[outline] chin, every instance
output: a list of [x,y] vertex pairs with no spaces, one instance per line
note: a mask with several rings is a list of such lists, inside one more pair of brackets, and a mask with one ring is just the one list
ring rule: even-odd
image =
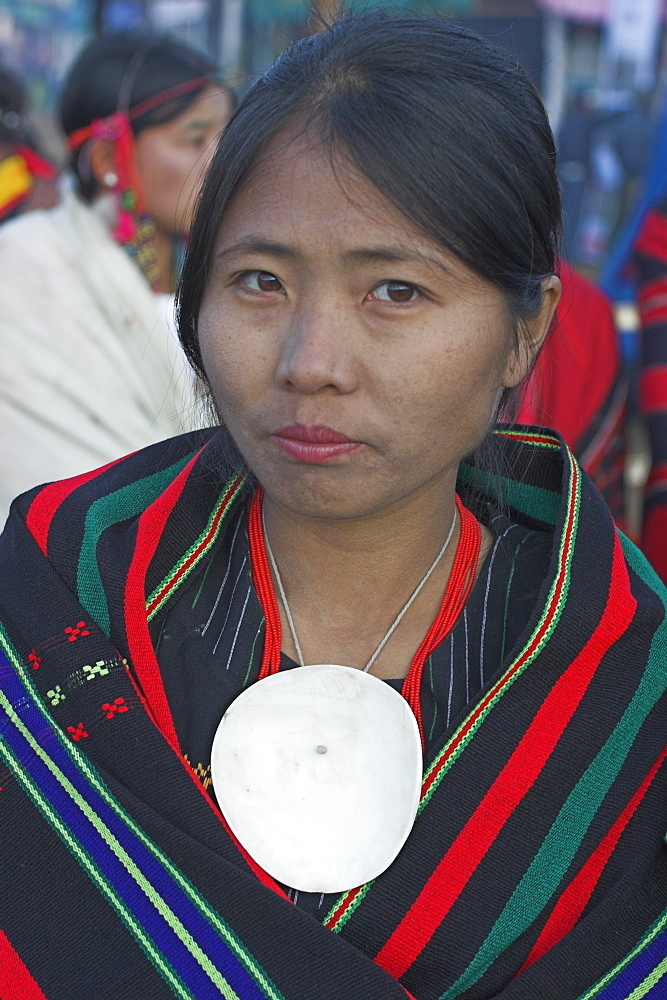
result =
[[384,491],[376,489],[370,490],[368,484],[379,485],[368,472],[362,474],[340,475],[342,469],[337,469],[335,476],[323,474],[325,470],[301,467],[290,476],[270,475],[258,478],[264,488],[268,498],[298,516],[315,519],[342,520],[360,519],[375,514],[401,499],[398,488],[387,496]]

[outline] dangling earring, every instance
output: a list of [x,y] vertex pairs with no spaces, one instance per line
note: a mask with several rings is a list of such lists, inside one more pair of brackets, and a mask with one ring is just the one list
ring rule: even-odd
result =
[[106,187],[110,189],[115,189],[118,184],[118,176],[115,172],[110,170],[106,172],[103,176],[103,181]]

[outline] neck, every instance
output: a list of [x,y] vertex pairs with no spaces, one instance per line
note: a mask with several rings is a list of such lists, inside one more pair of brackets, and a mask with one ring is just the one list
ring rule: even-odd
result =
[[[453,480],[446,489],[434,487],[391,508],[353,521],[305,518],[265,497],[264,510],[266,529],[278,566],[306,663],[337,662],[363,668],[440,550],[450,528],[455,508]],[[404,676],[412,656],[436,614],[446,588],[461,529],[457,521],[450,543],[435,570],[382,652],[371,672],[384,676]],[[296,658],[283,607],[278,599],[283,629],[283,651]]]
[[338,565],[343,576],[348,579],[354,569],[377,563],[379,576],[393,562],[404,562],[434,549],[434,554],[442,543],[455,509],[455,490],[453,481],[445,486],[428,487],[418,495],[412,495],[387,508],[356,518],[321,518],[306,516],[285,507],[268,494],[264,496],[263,507],[266,526],[277,556],[279,552],[289,561],[296,559],[311,566],[314,575],[318,575],[324,565],[330,573]]

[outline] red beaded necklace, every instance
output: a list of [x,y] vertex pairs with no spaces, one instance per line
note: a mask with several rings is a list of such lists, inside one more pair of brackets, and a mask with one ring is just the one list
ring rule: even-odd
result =
[[[460,536],[449,579],[439,611],[414,656],[402,687],[402,695],[408,702],[418,722],[423,746],[424,742],[419,694],[424,665],[433,651],[445,638],[453,627],[467,599],[473,584],[481,546],[481,528],[476,518],[463,504],[457,494],[455,499],[461,522]],[[251,503],[249,514],[249,541],[253,582],[265,615],[266,627],[263,658],[259,676],[260,680],[279,671],[282,640],[282,627],[266,551],[261,512],[262,508],[263,490],[259,486]]]

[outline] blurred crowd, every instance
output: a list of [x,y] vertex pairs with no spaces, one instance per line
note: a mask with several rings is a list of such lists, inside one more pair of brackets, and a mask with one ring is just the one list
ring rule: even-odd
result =
[[[210,58],[172,38],[140,30],[103,35],[87,45],[69,69],[59,97],[59,125],[67,143],[68,163],[61,171],[50,162],[33,130],[22,81],[10,69],[0,69],[0,271],[2,275],[0,415],[0,521],[4,521],[13,497],[38,483],[85,474],[129,452],[195,427],[207,414],[176,338],[173,297],[197,192],[219,135],[233,111],[235,96]],[[630,367],[623,353],[614,308],[600,288],[566,261],[581,257],[594,241],[596,221],[581,164],[596,163],[598,189],[618,170],[635,177],[645,168],[651,123],[635,109],[597,116],[583,98],[574,102],[559,130],[560,172],[566,219],[562,277],[564,289],[554,328],[526,387],[519,412],[505,415],[507,419],[554,426],[564,437],[607,500],[619,525],[640,541],[657,571],[667,580],[667,203],[657,196],[638,214],[621,263],[634,288],[633,304],[643,330]],[[628,452],[649,468],[645,484],[628,475]]]

